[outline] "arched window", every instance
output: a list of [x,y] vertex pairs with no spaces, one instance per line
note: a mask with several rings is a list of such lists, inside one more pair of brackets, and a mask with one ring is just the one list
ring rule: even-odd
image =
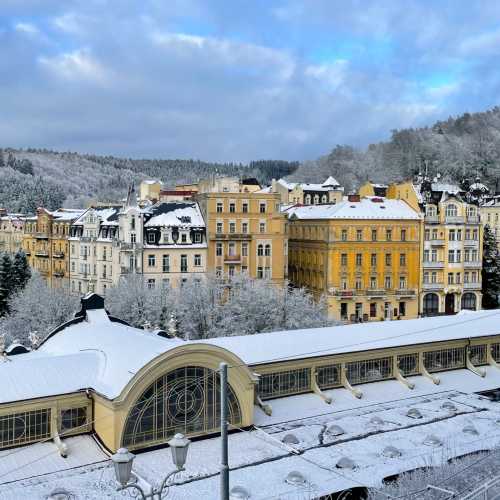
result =
[[266,244],[265,247],[265,256],[270,256],[271,254],[271,246],[270,244]]
[[424,296],[423,303],[423,315],[431,315],[439,313],[439,296],[433,293],[429,293]]
[[309,205],[310,203],[311,205],[311,195],[309,194],[308,193],[305,197],[305,204]]
[[464,293],[461,300],[461,309],[470,310],[476,310],[476,295],[473,293],[467,292],[469,293]]
[[319,195],[315,194],[317,195],[314,195],[314,204],[318,204],[319,202]]
[[467,216],[469,217],[473,217],[477,215],[476,207],[472,206],[468,206],[467,209]]
[[426,215],[431,216],[435,216],[437,212],[436,211],[436,207],[432,205],[428,205],[426,208]]
[[326,203],[327,201],[327,197],[326,195],[322,195],[321,201],[322,203]]
[[264,254],[264,246],[263,244],[259,244],[257,247],[257,255],[259,256],[263,256]]
[[[189,366],[176,369],[162,376],[153,382],[142,394],[130,410],[126,420],[122,442],[122,446],[136,448],[164,442],[179,432],[189,435],[215,432],[220,426],[220,377],[218,373],[208,368],[193,366]],[[241,421],[241,412],[239,403],[231,387],[229,387],[229,422],[238,425]]]
[[456,217],[458,212],[457,207],[457,206],[453,204],[449,204],[446,208],[446,216],[449,217]]

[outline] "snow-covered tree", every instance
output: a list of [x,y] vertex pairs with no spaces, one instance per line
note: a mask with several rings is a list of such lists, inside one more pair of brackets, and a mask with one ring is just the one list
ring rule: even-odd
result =
[[20,250],[15,253],[12,263],[12,269],[13,291],[15,292],[25,287],[26,284],[31,276],[31,272],[25,252],[22,250]]
[[485,225],[484,229],[483,246],[482,288],[482,304],[483,308],[488,309],[498,308],[499,304],[500,286],[500,253],[498,249],[495,237],[489,226]]
[[14,287],[12,269],[12,262],[11,257],[6,253],[0,254],[0,317],[8,312],[8,299],[11,294]]
[[0,320],[0,335],[4,336],[6,345],[14,341],[30,346],[35,338],[40,340],[44,338],[56,327],[72,318],[79,307],[79,299],[69,294],[65,288],[51,288],[41,276],[35,272],[28,281],[25,287],[11,296],[8,302],[9,313]]

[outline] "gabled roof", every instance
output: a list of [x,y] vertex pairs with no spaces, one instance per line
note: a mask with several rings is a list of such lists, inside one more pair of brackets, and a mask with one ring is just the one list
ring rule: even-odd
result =
[[196,202],[180,201],[173,201],[171,202],[160,202],[148,208],[147,213],[150,217],[145,224],[145,228],[156,227],[205,227],[205,223],[199,207]]

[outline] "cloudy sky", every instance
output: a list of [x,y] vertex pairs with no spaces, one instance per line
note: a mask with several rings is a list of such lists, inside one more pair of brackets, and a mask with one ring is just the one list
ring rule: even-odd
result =
[[500,2],[493,0],[343,0],[80,0],[0,0],[0,146],[37,147],[137,157],[174,157],[226,161],[245,161],[258,158],[309,159],[327,153],[337,142],[362,146],[388,138],[392,129],[430,124],[435,120],[469,111],[483,110],[498,104],[500,81]]

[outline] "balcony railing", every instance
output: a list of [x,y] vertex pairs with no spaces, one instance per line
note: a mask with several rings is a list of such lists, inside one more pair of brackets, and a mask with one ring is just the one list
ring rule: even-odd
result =
[[122,242],[120,245],[121,249],[124,250],[138,250],[142,249],[142,244],[140,243],[130,243]]
[[40,239],[48,239],[48,233],[44,232],[36,232],[35,234],[35,238]]
[[467,216],[466,221],[469,224],[477,224],[480,222],[480,218],[479,215],[469,215],[471,216]]
[[49,257],[49,255],[48,251],[44,251],[43,250],[39,251],[35,251],[35,255],[39,257]]
[[351,289],[345,289],[343,290],[335,289],[330,291],[331,295],[333,295],[342,298],[352,298],[354,295],[354,291]]
[[442,282],[437,282],[433,283],[423,283],[422,288],[425,290],[440,290],[444,288],[444,283]]
[[396,295],[403,296],[415,296],[416,294],[416,293],[415,289],[399,288],[400,289],[396,289]]
[[253,237],[249,234],[245,233],[214,233],[216,234],[212,235],[211,239],[222,240],[246,240],[250,241]]
[[480,261],[469,261],[463,263],[465,269],[466,268],[481,268],[482,266],[482,262]]
[[375,297],[379,297],[387,295],[387,291],[384,289],[367,289],[365,292],[367,296]]
[[424,220],[427,223],[439,223],[439,216],[437,215],[425,215]]
[[64,258],[65,255],[64,252],[54,252],[53,254],[53,258]]
[[60,278],[64,277],[65,273],[64,271],[56,271],[53,273],[54,277],[59,278]]
[[226,255],[224,258],[224,262],[231,263],[237,263],[241,262],[241,256],[239,255]]
[[480,282],[471,282],[467,283],[463,283],[463,288],[466,290],[474,290],[481,289],[482,285]]
[[423,267],[425,268],[429,268],[440,269],[444,268],[444,261],[423,261]]
[[430,242],[431,246],[444,246],[445,242],[444,239],[433,239],[429,240],[426,240]]
[[465,220],[464,216],[445,216],[445,223],[448,224],[463,224]]

